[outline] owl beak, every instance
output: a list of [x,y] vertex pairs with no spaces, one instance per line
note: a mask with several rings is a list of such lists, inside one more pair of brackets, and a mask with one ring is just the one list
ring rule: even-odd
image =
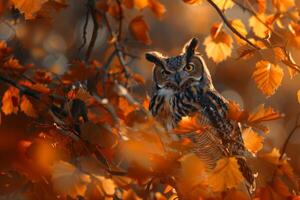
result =
[[175,82],[178,84],[176,85],[180,85],[181,81],[181,78],[180,73],[176,72],[175,75]]

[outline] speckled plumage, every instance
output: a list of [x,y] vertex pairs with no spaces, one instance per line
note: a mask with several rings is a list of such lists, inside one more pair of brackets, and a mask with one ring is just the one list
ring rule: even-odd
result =
[[210,128],[203,134],[191,133],[183,135],[196,144],[192,150],[212,168],[216,165],[217,160],[225,156],[236,156],[242,173],[246,179],[251,184],[255,183],[252,171],[248,166],[244,158],[245,150],[240,129],[237,123],[230,121],[227,117],[228,108],[227,107],[227,101],[214,88],[209,71],[202,57],[195,51],[197,44],[197,40],[193,39],[185,45],[183,52],[180,55],[172,57],[165,57],[156,52],[146,53],[147,60],[154,63],[153,78],[155,86],[149,108],[153,115],[161,120],[163,124],[170,132],[175,127],[182,118],[196,113],[200,114],[201,121],[202,125]]

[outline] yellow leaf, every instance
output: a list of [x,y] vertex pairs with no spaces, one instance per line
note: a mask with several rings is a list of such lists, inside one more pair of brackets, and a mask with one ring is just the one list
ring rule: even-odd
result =
[[279,113],[275,111],[274,111],[272,107],[265,108],[263,104],[262,104],[255,113],[249,115],[248,120],[249,123],[261,123],[261,122],[273,120],[278,119],[283,117],[284,115]]
[[231,55],[232,51],[232,41],[233,43],[231,36],[227,34],[227,33],[220,29],[219,25],[215,26],[212,27],[211,31],[211,35],[205,38],[204,43],[205,47],[206,46],[205,50],[207,54],[208,57],[213,59],[214,62],[218,63],[224,60]]
[[23,111],[27,116],[32,117],[37,117],[37,114],[32,104],[26,96],[22,96],[22,98],[20,106],[21,111]]
[[234,5],[234,4],[232,0],[213,0],[213,1],[220,9],[225,10],[233,7]]
[[283,72],[282,68],[279,67],[279,66],[263,60],[256,63],[256,66],[254,71],[252,75],[252,77],[256,83],[257,87],[261,90],[263,94],[269,97],[274,94],[277,89],[280,85],[282,81],[284,73]]
[[295,1],[293,0],[272,0],[272,2],[274,6],[275,7],[276,7],[279,12],[283,13],[287,11],[291,8],[295,6]]
[[247,31],[245,26],[243,22],[239,19],[235,19],[231,21],[231,25],[242,35],[245,36],[247,35]]
[[44,3],[48,1],[49,0],[11,0],[12,3],[14,7],[20,11],[22,14],[23,12],[26,20],[33,19],[35,18],[37,13],[41,8]]
[[[249,19],[249,25],[252,29],[255,35],[261,38],[263,38],[267,37],[269,33],[269,29],[262,23],[263,22],[266,23],[267,24],[268,17],[263,14],[258,14],[257,17],[253,16],[252,15]],[[261,23],[257,18],[258,18],[262,21]]]
[[133,35],[137,40],[146,44],[150,44],[151,42],[151,40],[148,32],[149,30],[149,28],[145,21],[144,22],[143,16],[137,16],[131,21],[129,26],[131,31]]
[[91,181],[91,179],[89,175],[83,173],[70,163],[62,161],[58,161],[60,162],[55,163],[53,167],[52,178],[53,185],[55,189],[56,190],[65,195],[68,195],[74,198],[76,198],[78,194],[79,195],[84,196],[87,186]]
[[257,133],[253,131],[251,127],[244,129],[242,135],[245,146],[249,152],[255,154],[262,149],[263,145],[263,140],[264,140],[262,136],[258,135]]
[[221,159],[218,161],[216,166],[207,179],[208,185],[211,186],[214,191],[219,192],[224,191],[229,188],[234,188],[238,186],[244,179],[244,178],[239,169],[239,166],[235,157],[228,157]]
[[299,89],[297,93],[298,101],[300,104],[300,91]]
[[13,87],[9,87],[4,94],[2,100],[2,110],[5,115],[8,115],[13,113],[16,114],[18,112],[19,108],[18,108],[20,100],[19,91],[17,88]]

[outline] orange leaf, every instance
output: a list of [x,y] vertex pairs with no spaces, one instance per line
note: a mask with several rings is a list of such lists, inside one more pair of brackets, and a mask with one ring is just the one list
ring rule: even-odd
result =
[[264,138],[261,136],[257,134],[259,133],[254,132],[252,128],[251,127],[244,129],[242,135],[245,146],[249,152],[255,154],[262,149],[263,145],[263,143],[262,143]]
[[149,31],[149,28],[145,21],[144,22],[143,16],[137,16],[131,21],[129,27],[133,35],[137,40],[146,44],[150,44],[151,43],[151,39],[150,39],[148,31]]
[[259,156],[268,162],[276,165],[279,164],[280,159],[279,161],[280,154],[279,150],[275,148],[273,148],[271,152],[267,153],[265,153]]
[[262,104],[255,113],[249,115],[248,120],[249,123],[261,123],[261,122],[273,120],[278,119],[283,117],[284,115],[274,111],[272,107],[265,108],[263,104]]
[[300,104],[300,90],[298,90],[297,95],[298,101]]
[[23,12],[26,20],[33,19],[35,18],[37,13],[41,8],[44,3],[48,1],[49,0],[11,0],[12,3],[14,7],[20,11],[22,14]]
[[218,161],[216,166],[208,177],[207,180],[208,185],[211,186],[214,191],[218,191],[219,192],[224,191],[229,188],[236,188],[244,179],[239,169],[239,166],[237,162],[236,158],[232,157],[226,158],[228,157],[221,159]]
[[[261,38],[264,38],[268,36],[270,30],[261,22],[263,22],[269,26],[271,26],[270,19],[273,17],[271,16],[267,16],[263,14],[259,14],[256,16],[251,16],[249,19],[249,26],[253,28],[252,29],[255,35]],[[260,21],[256,18],[258,18],[262,21]]]
[[245,111],[240,108],[239,104],[237,104],[237,103],[233,101],[229,101],[228,106],[228,118],[233,120],[236,121],[243,121],[248,118],[249,113]]
[[37,117],[37,114],[32,104],[27,97],[23,95],[21,101],[20,107],[21,111],[23,111],[27,116],[32,117]]
[[184,134],[194,132],[199,133],[199,134],[204,132],[205,131],[207,127],[204,127],[199,124],[197,120],[197,116],[189,117],[188,115],[187,117],[183,117],[181,121],[180,121],[178,125],[174,130],[177,134]]
[[16,114],[18,112],[19,108],[19,104],[20,100],[19,91],[17,88],[13,87],[9,87],[4,94],[2,100],[2,110],[5,115],[8,115],[13,113]]
[[256,66],[254,71],[252,75],[252,77],[256,83],[257,87],[261,90],[263,94],[269,97],[274,94],[277,89],[280,85],[282,81],[284,73],[283,72],[282,68],[279,67],[279,66],[263,60],[256,63]]
[[214,62],[218,63],[224,60],[231,55],[232,51],[232,43],[233,41],[230,35],[229,35],[221,29],[220,25],[214,25],[211,29],[211,35],[205,38],[204,43],[205,47],[206,46],[205,50],[207,54],[208,57],[213,59]]
[[149,0],[149,6],[150,8],[157,17],[161,17],[166,11],[166,9],[164,5],[157,0]]

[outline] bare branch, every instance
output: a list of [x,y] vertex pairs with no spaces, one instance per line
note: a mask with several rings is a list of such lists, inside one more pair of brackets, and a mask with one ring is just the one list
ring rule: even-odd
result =
[[96,13],[97,15],[97,13],[95,9],[95,0],[89,0],[89,8],[92,18],[94,27],[93,28],[92,36],[89,44],[87,52],[86,51],[85,61],[88,62],[90,58],[92,51],[95,45],[96,40],[97,40],[99,25],[97,19]]
[[281,150],[281,154],[279,158],[281,160],[283,157],[285,153],[290,140],[294,134],[300,127],[300,113],[297,114],[297,115],[295,124],[293,128],[286,139]]

